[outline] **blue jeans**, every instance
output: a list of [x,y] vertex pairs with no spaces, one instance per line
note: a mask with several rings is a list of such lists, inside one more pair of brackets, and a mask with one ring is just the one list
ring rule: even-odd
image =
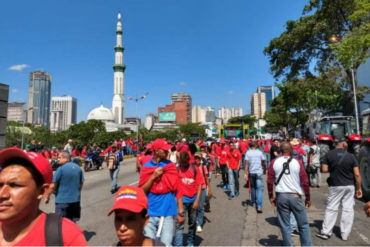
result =
[[266,160],[265,163],[266,161],[266,171],[268,169],[270,162],[271,157],[269,152],[264,152]]
[[206,197],[206,189],[202,189],[201,191],[199,203],[197,213],[196,222],[197,226],[202,226],[204,222],[203,218],[204,214],[204,209]]
[[[174,216],[163,216],[164,218],[163,228],[162,228],[160,237],[160,241],[166,245],[167,246],[171,246],[174,235],[174,227],[175,223]],[[158,230],[158,228],[160,221],[161,216],[151,216],[150,215],[148,224],[144,227],[144,235],[149,238],[154,239],[156,239],[156,235]]]
[[257,208],[261,209],[262,208],[263,198],[264,192],[263,194],[264,189],[263,178],[263,174],[260,174],[252,173],[248,175],[250,176],[249,177],[251,185],[251,202],[254,204],[256,204]]
[[118,188],[117,183],[117,178],[119,171],[119,165],[117,168],[113,170],[109,170],[110,174],[111,181],[112,179],[111,186],[112,190],[116,190]]
[[[187,245],[194,245],[196,221],[196,215],[197,211],[193,209],[193,203],[183,203],[184,213],[188,215],[188,232],[189,230],[187,237]],[[183,232],[185,227],[185,223],[181,225],[176,224],[176,230],[174,240],[173,242],[174,246],[183,246]]]
[[295,218],[293,213],[291,211],[290,216],[290,231],[292,232],[296,230],[297,230],[297,222]]
[[307,216],[305,209],[305,205],[300,197],[294,194],[284,193],[276,193],[276,200],[277,216],[278,220],[281,230],[283,238],[283,246],[293,246],[291,239],[291,225],[290,221],[291,217],[290,214],[293,213],[297,221],[300,234],[300,241],[302,246],[312,246],[311,236],[310,231],[309,224]]
[[245,158],[245,154],[242,154],[242,163],[240,169],[244,170],[245,166],[245,161],[246,163]]
[[230,189],[230,196],[234,196],[236,194],[234,193],[239,193],[239,169],[228,169],[228,177]]

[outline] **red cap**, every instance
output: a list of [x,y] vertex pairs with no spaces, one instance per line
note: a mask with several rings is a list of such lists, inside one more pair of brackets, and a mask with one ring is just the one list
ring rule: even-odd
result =
[[166,151],[170,150],[173,147],[167,143],[164,139],[160,138],[152,142],[152,148],[153,150],[162,149]]
[[225,144],[226,143],[224,138],[221,138],[220,143],[221,144]]
[[52,181],[53,174],[51,166],[47,159],[44,158],[41,154],[33,152],[30,152],[26,153],[22,150],[18,148],[6,148],[0,152],[0,166],[2,167],[8,163],[11,159],[18,158],[26,160],[31,163],[42,176],[44,180],[44,183],[51,183]]
[[140,213],[143,209],[147,209],[148,207],[148,201],[146,196],[142,188],[126,185],[128,186],[122,186],[118,191],[115,198],[112,209],[109,211],[108,216],[114,211],[120,209],[121,209],[136,213]]

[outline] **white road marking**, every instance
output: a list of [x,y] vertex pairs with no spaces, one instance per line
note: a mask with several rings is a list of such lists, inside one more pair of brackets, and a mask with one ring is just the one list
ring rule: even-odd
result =
[[128,185],[135,185],[139,183],[139,181],[135,181],[137,182],[134,182]]
[[366,236],[359,232],[355,229],[355,230],[360,237],[365,243],[370,245],[370,241],[369,240]]

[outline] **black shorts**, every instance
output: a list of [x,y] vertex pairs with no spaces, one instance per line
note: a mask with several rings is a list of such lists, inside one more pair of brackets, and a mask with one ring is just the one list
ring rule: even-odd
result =
[[80,219],[81,211],[80,202],[75,202],[73,203],[56,203],[55,208],[55,212],[63,217],[67,218],[73,221],[77,221]]

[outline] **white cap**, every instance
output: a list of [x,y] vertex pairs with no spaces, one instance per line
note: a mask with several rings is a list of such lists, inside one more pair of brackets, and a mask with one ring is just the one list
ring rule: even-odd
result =
[[186,142],[186,139],[184,138],[183,137],[182,142]]

